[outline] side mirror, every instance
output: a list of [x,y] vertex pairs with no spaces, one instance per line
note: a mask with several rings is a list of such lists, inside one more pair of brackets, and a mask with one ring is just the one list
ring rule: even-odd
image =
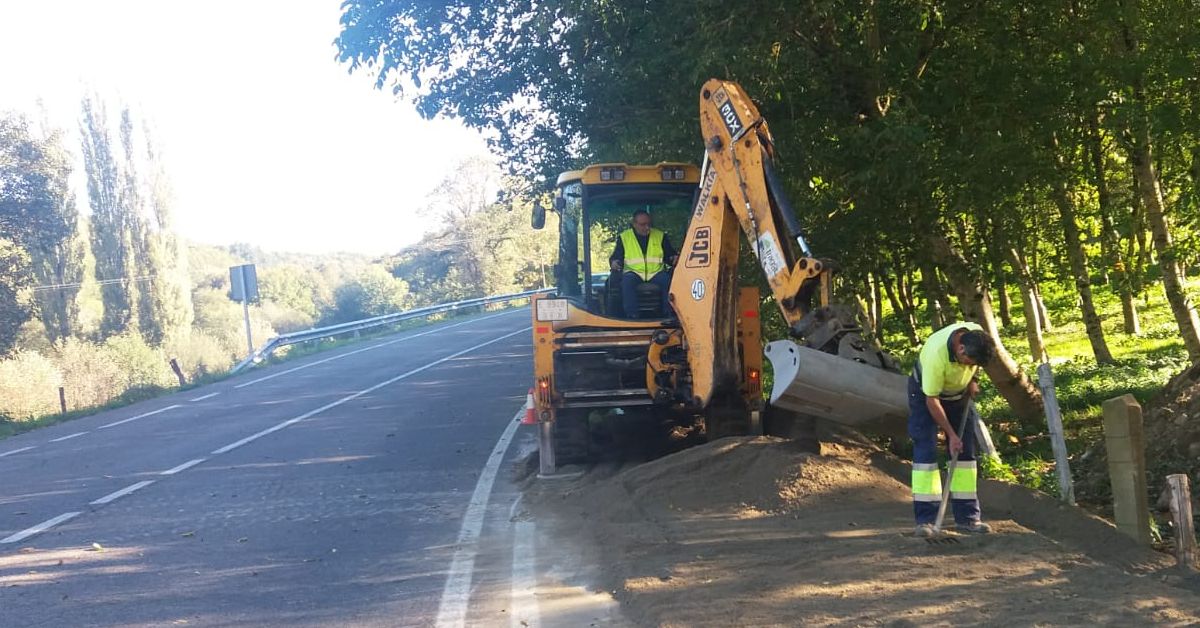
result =
[[538,230],[542,229],[545,225],[546,211],[539,200],[536,200],[532,208],[531,225],[533,229]]
[[561,212],[565,210],[566,206],[566,202],[564,196],[555,196],[553,203],[553,207],[555,211]]

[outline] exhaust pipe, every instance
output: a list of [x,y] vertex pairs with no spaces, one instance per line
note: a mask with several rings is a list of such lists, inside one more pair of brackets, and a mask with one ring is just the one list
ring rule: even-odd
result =
[[773,366],[774,380],[770,401],[772,405],[793,412],[816,416],[841,424],[857,427],[871,426],[891,430],[904,427],[907,417],[907,379],[904,375],[798,345],[789,339],[769,342],[764,353]]

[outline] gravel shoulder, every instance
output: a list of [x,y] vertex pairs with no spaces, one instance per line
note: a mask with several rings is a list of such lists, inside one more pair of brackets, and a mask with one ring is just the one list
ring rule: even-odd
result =
[[954,545],[932,545],[911,536],[911,504],[905,481],[907,465],[850,434],[823,435],[820,453],[805,450],[795,441],[772,437],[723,439],[642,464],[599,463],[572,480],[525,481],[526,502],[550,541],[580,548],[590,586],[613,594],[631,623],[652,626],[740,625],[887,626],[930,625],[1193,625],[1200,621],[1200,588],[1194,578],[1174,571],[1172,558],[1135,545],[1105,521],[1020,487],[989,482],[981,489],[985,518],[996,527],[996,535],[961,537]]

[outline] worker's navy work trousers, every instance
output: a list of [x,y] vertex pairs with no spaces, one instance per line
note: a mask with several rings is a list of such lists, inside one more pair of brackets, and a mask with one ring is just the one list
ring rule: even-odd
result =
[[[915,519],[918,524],[934,524],[941,498],[941,479],[937,463],[937,442],[939,429],[926,404],[926,396],[915,378],[910,377],[908,383],[909,411],[908,432],[913,444],[913,500]],[[959,455],[954,477],[950,478],[952,510],[956,524],[970,524],[978,522],[981,514],[976,490],[975,421],[980,420],[973,408],[964,425],[960,425],[968,400],[965,395],[959,400],[940,400],[952,428],[959,431],[964,448]]]
[[[622,277],[621,290],[623,307],[626,318],[638,318],[638,301],[636,289],[644,281],[638,274],[631,272],[625,272]],[[672,311],[669,307],[669,288],[671,280],[671,274],[663,270],[651,277],[649,282],[658,285],[661,289],[661,308],[662,316],[669,316]]]

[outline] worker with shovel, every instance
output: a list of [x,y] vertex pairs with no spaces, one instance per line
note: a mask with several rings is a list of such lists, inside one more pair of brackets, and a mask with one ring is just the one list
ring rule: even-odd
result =
[[[912,488],[917,537],[932,538],[941,531],[940,517],[944,512],[942,482],[937,463],[937,438],[939,429],[946,433],[951,460],[948,492],[958,532],[979,534],[991,532],[991,527],[981,521],[981,513],[976,490],[977,474],[973,423],[979,419],[971,399],[978,393],[977,371],[991,360],[995,353],[994,341],[976,323],[963,322],[952,324],[934,333],[923,346],[908,385],[909,407],[908,433],[913,443]],[[958,422],[952,426],[950,417]]]

